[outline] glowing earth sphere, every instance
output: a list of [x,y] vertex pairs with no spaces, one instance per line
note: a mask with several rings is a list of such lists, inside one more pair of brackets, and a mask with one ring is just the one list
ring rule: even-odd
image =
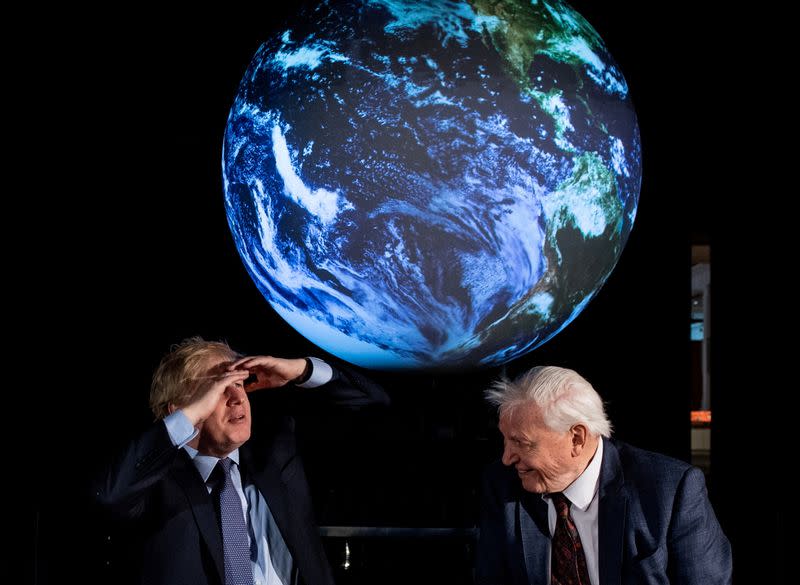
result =
[[473,0],[469,1],[354,0],[323,2],[300,13],[259,48],[243,78],[229,116],[224,140],[223,171],[227,218],[239,253],[256,285],[275,310],[302,335],[325,350],[357,365],[382,369],[419,369],[499,365],[532,350],[557,334],[580,313],[611,274],[634,222],[641,179],[639,130],[625,80],[596,31],[574,10],[560,1]]

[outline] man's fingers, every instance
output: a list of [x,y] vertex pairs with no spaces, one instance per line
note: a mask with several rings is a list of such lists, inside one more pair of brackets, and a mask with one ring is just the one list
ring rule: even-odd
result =
[[249,375],[247,370],[230,370],[221,373],[212,375],[204,376],[199,376],[192,379],[195,380],[220,380],[218,381],[240,378],[245,378]]
[[228,370],[246,369],[254,367],[261,367],[268,368],[275,365],[276,359],[271,356],[250,356],[238,359],[228,366]]

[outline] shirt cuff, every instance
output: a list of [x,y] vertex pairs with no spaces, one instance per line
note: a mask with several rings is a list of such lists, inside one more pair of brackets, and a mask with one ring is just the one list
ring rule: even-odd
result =
[[320,359],[313,357],[308,357],[312,365],[312,371],[310,376],[305,382],[296,385],[301,388],[314,388],[330,382],[333,377],[333,370],[330,365]]
[[188,418],[181,410],[177,410],[163,419],[172,443],[179,448],[184,446],[198,434],[198,430],[192,425]]

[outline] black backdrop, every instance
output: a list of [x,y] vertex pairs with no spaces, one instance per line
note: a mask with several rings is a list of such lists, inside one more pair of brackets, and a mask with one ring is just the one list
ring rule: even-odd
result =
[[[243,352],[288,355],[322,354],[285,324],[264,301],[245,272],[228,231],[223,205],[220,160],[224,124],[239,80],[261,40],[293,6],[288,2],[242,15],[233,7],[188,13],[68,11],[31,14],[18,23],[27,32],[13,53],[12,73],[20,76],[7,123],[16,131],[11,210],[21,203],[31,221],[9,249],[16,282],[8,320],[25,317],[25,326],[12,334],[25,353],[23,377],[37,399],[25,407],[37,424],[32,438],[28,423],[12,448],[26,448],[35,486],[23,520],[35,578],[42,583],[74,576],[86,581],[109,579],[104,563],[114,555],[107,526],[100,523],[84,495],[85,480],[101,459],[150,419],[145,400],[151,372],[170,344],[192,334],[225,339]],[[739,287],[734,229],[717,218],[718,209],[747,188],[736,154],[742,139],[731,130],[731,112],[744,107],[728,54],[739,50],[742,25],[708,8],[693,8],[690,15],[635,1],[595,2],[572,2],[599,32],[626,76],[638,115],[642,138],[644,176],[637,220],[621,261],[597,297],[567,329],[541,348],[507,366],[508,375],[543,362],[573,367],[585,375],[607,400],[618,438],[684,459],[689,457],[689,274],[691,241],[712,244],[715,418],[712,498],[734,546],[740,576],[755,574],[765,546],[752,529],[779,527],[776,513],[757,524],[742,512],[739,457],[753,446],[742,426],[751,403],[725,390],[737,381],[753,381],[737,344],[741,307],[724,300]],[[480,394],[499,369],[448,375],[373,374],[391,393],[395,407],[382,415],[343,426],[321,418],[302,421],[306,458],[321,524],[468,528],[474,525],[477,478],[483,464],[499,454],[499,438]],[[419,547],[410,541],[370,550],[355,542],[363,582],[424,581],[417,567],[434,551],[439,560],[429,582],[468,582],[471,548],[463,543]],[[8,213],[5,226],[12,232],[18,214]]]

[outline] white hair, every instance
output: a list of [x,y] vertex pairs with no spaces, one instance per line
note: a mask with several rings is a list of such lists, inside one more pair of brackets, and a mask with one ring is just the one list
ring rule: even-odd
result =
[[551,366],[540,366],[533,368],[512,381],[502,379],[494,383],[490,389],[485,392],[486,399],[499,409],[500,415],[509,412],[520,404],[532,404],[540,408],[546,425],[553,431],[562,432],[569,430],[575,424],[583,423],[591,434],[611,437],[612,426],[606,415],[602,400],[591,384],[576,372],[570,369]]

